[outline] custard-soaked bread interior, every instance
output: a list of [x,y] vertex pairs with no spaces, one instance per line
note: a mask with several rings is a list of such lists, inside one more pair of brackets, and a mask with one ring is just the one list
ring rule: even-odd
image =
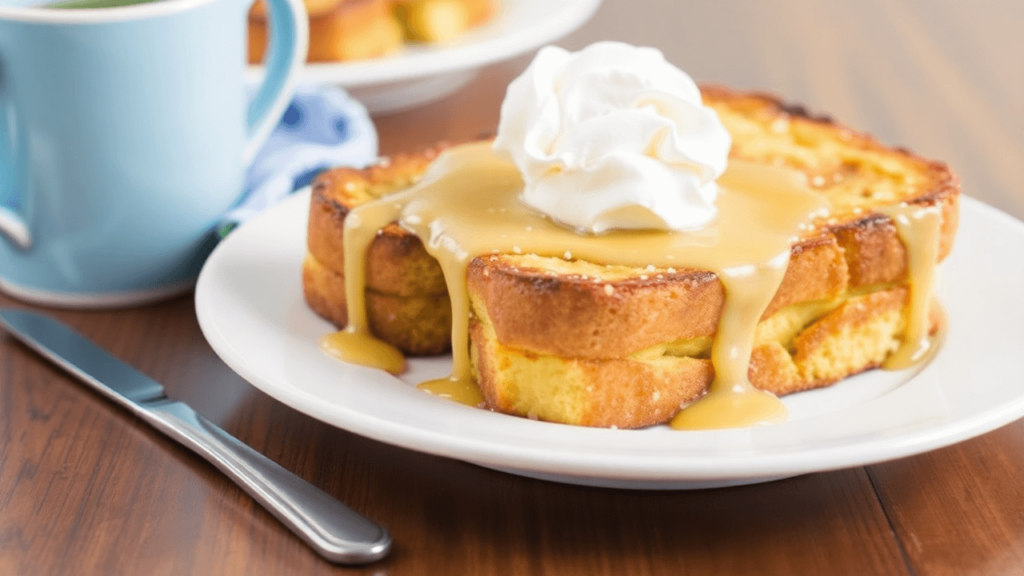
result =
[[[665,422],[684,404],[702,395],[714,376],[709,356],[724,298],[722,285],[711,271],[664,268],[633,268],[581,261],[561,255],[481,255],[471,262],[466,278],[471,304],[470,346],[475,373],[489,407],[502,412],[586,426],[640,427]],[[823,386],[880,364],[900,345],[907,320],[907,252],[891,219],[879,211],[900,203],[940,206],[939,260],[950,252],[957,224],[959,184],[947,166],[881,145],[869,137],[766,96],[704,86],[704,102],[715,109],[734,139],[730,157],[802,171],[811,187],[829,198],[833,210],[794,244],[785,277],[759,324],[749,374],[754,385],[780,395]],[[435,354],[449,349],[451,312],[442,271],[417,238],[394,224],[383,229],[369,248],[367,271],[368,317],[374,333],[409,354]],[[323,174],[314,185],[310,213],[308,254],[303,273],[306,299],[314,310],[340,327],[346,323],[341,227],[350,208],[412,185],[445,144],[417,154],[401,155],[365,170],[339,169]]]

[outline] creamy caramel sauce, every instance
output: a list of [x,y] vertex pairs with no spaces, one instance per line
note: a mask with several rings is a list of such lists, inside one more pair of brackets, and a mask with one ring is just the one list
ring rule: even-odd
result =
[[783,422],[789,415],[785,405],[772,394],[758,390],[750,384],[747,374],[753,347],[756,326],[781,283],[789,261],[790,250],[788,243],[785,252],[765,264],[762,269],[743,274],[727,270],[723,274],[716,271],[726,288],[726,302],[723,307],[711,355],[716,376],[706,395],[679,412],[670,422],[670,426],[677,429],[704,429],[737,427],[760,423]]
[[479,387],[473,379],[450,377],[426,381],[418,385],[419,389],[444,398],[466,405],[476,407],[484,403],[485,399]]
[[716,376],[715,383],[706,395],[694,403],[681,410],[669,423],[672,428],[683,430],[695,430],[729,428],[785,421],[788,415],[787,407],[776,397],[770,393],[758,390],[746,382],[729,388],[724,387]]
[[[442,267],[451,299],[453,316],[452,334],[453,370],[450,378],[428,383],[427,390],[440,387],[469,388],[474,381],[469,357],[468,327],[470,308],[466,286],[466,270],[472,258],[501,252],[560,256],[570,252],[574,257],[594,262],[644,268],[648,266],[703,269],[715,272],[724,286],[726,297],[712,355],[716,377],[707,395],[685,410],[695,416],[679,416],[679,427],[718,427],[751,425],[785,418],[786,408],[777,398],[750,385],[747,375],[755,327],[782,280],[788,263],[791,245],[828,207],[824,196],[810,191],[796,173],[734,160],[719,182],[718,217],[714,223],[691,232],[617,231],[595,236],[580,234],[556,224],[526,207],[517,199],[524,185],[516,166],[492,153],[489,142],[459,146],[441,155],[415,187],[358,207],[346,217],[344,234],[346,293],[349,317],[346,333],[369,339],[364,300],[366,250],[379,229],[394,221],[417,236]],[[734,407],[728,411],[714,408],[721,403]]]
[[[321,339],[320,346],[327,353],[338,358],[352,363],[385,370],[394,374],[402,373],[405,367],[405,358],[401,352],[389,344],[371,335],[367,324],[365,304],[365,247],[369,246],[380,227],[371,230],[367,227],[359,226],[360,216],[354,213],[347,217],[343,240],[347,246],[364,246],[363,250],[355,252],[346,249],[345,272],[345,288],[348,301],[348,323],[344,330],[328,335]],[[389,208],[396,218],[399,211],[396,206],[386,203],[374,210],[375,214],[387,212]],[[348,221],[352,221],[353,226],[348,226]]]
[[351,363],[384,370],[393,374],[399,374],[405,370],[405,358],[401,352],[389,344],[365,333],[345,329],[341,331],[329,334],[323,337],[320,342],[320,348],[330,355]]
[[882,367],[889,370],[898,370],[908,368],[926,358],[933,347],[933,340],[930,336],[929,314],[932,304],[936,275],[936,264],[939,254],[939,240],[941,232],[941,205],[918,206],[901,203],[897,206],[885,207],[878,210],[892,219],[907,253],[909,303],[903,340],[899,348],[886,359]]

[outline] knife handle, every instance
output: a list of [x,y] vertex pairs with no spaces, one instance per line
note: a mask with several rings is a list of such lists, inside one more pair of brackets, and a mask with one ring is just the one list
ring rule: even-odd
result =
[[325,558],[333,562],[355,564],[369,563],[385,556],[391,547],[391,537],[387,530],[345,506],[337,500],[274,462],[205,419],[183,402],[169,401],[148,404],[136,413],[154,427],[188,447],[218,468]]

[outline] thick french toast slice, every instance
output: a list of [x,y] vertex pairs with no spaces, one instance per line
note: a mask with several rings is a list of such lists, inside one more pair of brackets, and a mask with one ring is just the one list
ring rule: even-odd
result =
[[[580,425],[640,427],[667,421],[683,405],[702,394],[714,376],[708,357],[725,293],[715,274],[701,270],[638,269],[550,257],[502,254],[478,257],[470,264],[466,279],[472,305],[471,352],[478,381],[492,410]],[[959,182],[944,164],[924,160],[904,150],[887,148],[867,136],[764,95],[732,92],[719,87],[702,87],[705,103],[714,108],[733,137],[731,157],[803,171],[812,187],[829,197],[833,212],[793,246],[785,279],[762,318],[750,369],[752,383],[780,395],[826,385],[879,364],[899,345],[906,322],[907,252],[891,219],[877,210],[900,203],[941,206],[940,260],[950,252],[957,225]],[[367,279],[370,325],[377,335],[411,354],[436,353],[450,347],[450,306],[428,318],[415,303],[404,314],[402,304],[429,297],[448,302],[441,270],[416,237],[393,224],[382,231],[369,249]],[[343,286],[342,223],[350,208],[410,185],[444,146],[419,154],[392,158],[390,162],[361,171],[342,169],[324,174],[314,185],[309,224],[309,256],[303,270],[306,299],[317,312],[341,326],[346,320]],[[386,295],[392,305],[378,304]]]

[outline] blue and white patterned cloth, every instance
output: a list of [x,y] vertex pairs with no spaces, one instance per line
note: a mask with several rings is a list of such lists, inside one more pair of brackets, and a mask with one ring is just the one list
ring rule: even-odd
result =
[[246,175],[245,190],[239,202],[223,218],[217,227],[218,236],[224,237],[234,228],[283,199],[291,193],[310,184],[317,174],[324,169],[340,166],[362,167],[374,161],[378,154],[378,142],[376,130],[365,107],[339,87],[329,86],[299,87],[281,120],[255,158]]

